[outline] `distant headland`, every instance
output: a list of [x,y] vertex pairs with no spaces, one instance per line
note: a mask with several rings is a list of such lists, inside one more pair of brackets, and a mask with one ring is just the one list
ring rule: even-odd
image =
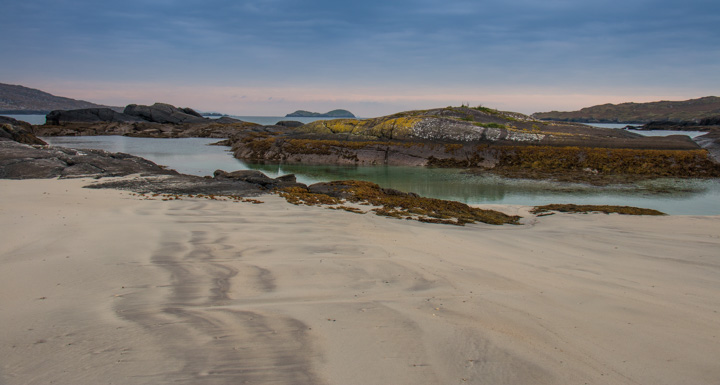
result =
[[644,103],[605,104],[584,108],[578,111],[564,112],[555,111],[535,113],[531,116],[536,119],[590,123],[647,123],[657,121],[669,121],[673,122],[690,121],[698,121],[702,119],[717,117],[720,112],[720,97],[708,96],[700,98],[681,101],[663,101]]
[[337,109],[324,113],[313,112],[302,110],[298,110],[292,113],[286,115],[286,117],[321,117],[344,118],[355,118],[355,115],[349,111],[342,109]]
[[54,110],[68,110],[92,108],[109,108],[118,112],[122,112],[124,107],[118,107],[101,105],[81,100],[77,100],[65,97],[56,96],[43,91],[22,86],[0,83],[0,113],[5,114],[47,114]]

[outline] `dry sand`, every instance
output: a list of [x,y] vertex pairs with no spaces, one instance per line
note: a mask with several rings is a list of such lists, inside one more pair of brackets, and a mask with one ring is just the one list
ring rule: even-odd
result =
[[287,204],[276,196],[265,196],[261,205],[193,199],[176,201],[142,200],[126,192],[80,189],[89,180],[2,180],[0,190],[0,383],[8,384],[554,384],[720,384],[720,216],[629,217],[599,214],[564,214],[535,218],[523,206],[500,207],[526,217],[523,226],[473,225],[462,227],[419,223]]

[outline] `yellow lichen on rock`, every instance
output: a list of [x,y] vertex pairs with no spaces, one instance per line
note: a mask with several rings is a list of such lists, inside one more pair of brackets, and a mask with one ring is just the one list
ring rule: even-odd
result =
[[367,121],[355,119],[334,119],[332,120],[319,120],[306,124],[299,129],[301,131],[310,133],[329,134],[335,134],[344,133],[358,135],[363,135],[364,131],[366,131]]
[[405,139],[411,137],[413,132],[413,127],[423,119],[422,117],[396,117],[389,119],[369,119],[365,120],[351,119],[345,119],[323,120],[309,123],[301,127],[300,131],[309,133],[328,134],[349,134],[361,136],[375,137],[381,139]]
[[385,120],[378,123],[373,126],[368,134],[375,137],[391,139],[406,139],[412,136],[414,126],[422,120],[422,118],[416,117],[399,117],[396,118]]

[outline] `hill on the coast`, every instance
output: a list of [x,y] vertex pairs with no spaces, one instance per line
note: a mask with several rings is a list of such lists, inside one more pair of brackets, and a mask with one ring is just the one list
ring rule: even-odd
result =
[[302,110],[298,110],[292,113],[286,115],[286,117],[323,117],[346,118],[355,118],[355,115],[349,111],[342,109],[337,109],[324,113],[313,112]]
[[698,121],[702,119],[720,115],[720,97],[709,96],[700,98],[682,101],[662,101],[643,103],[606,104],[583,108],[579,111],[563,112],[556,111],[536,113],[532,115],[535,119],[562,121],[599,123],[647,123],[653,121]]
[[[70,110],[88,108],[97,108],[108,107],[90,102],[63,97],[56,96],[43,91],[22,86],[0,83],[0,113],[9,114],[46,114],[53,110]],[[122,111],[122,107],[109,107],[118,111]]]

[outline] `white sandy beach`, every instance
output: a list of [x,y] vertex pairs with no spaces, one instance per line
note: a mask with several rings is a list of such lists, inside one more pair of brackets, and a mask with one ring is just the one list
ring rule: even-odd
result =
[[143,200],[125,191],[81,189],[91,180],[0,180],[0,384],[568,384],[719,384],[720,374],[720,216],[635,217],[599,214],[560,214],[535,218],[519,205],[499,208],[526,217],[522,226],[471,225],[464,227],[420,223],[289,204],[277,196],[261,196],[264,205],[192,198],[177,201]]

